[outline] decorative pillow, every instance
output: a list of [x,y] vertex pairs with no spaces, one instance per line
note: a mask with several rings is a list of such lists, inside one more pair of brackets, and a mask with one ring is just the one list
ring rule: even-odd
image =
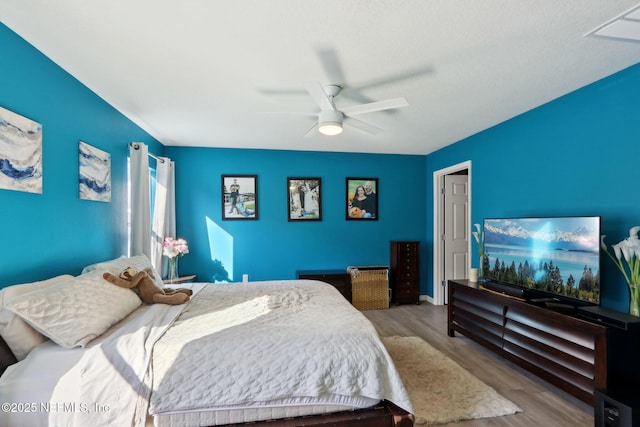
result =
[[50,287],[23,295],[8,302],[7,307],[39,332],[65,348],[82,347],[132,312],[142,303],[139,297],[131,290],[118,287],[108,282],[102,277],[103,271],[97,270],[65,281]]
[[82,270],[82,274],[97,270],[107,271],[117,276],[125,270],[126,268],[131,267],[138,271],[142,271],[146,270],[151,271],[154,282],[158,287],[163,288],[164,284],[161,275],[157,273],[148,257],[143,254],[131,257],[122,257],[115,259],[94,264],[87,266]]
[[61,275],[47,280],[23,284],[9,286],[0,290],[0,334],[16,357],[19,361],[24,359],[31,350],[41,343],[47,340],[45,336],[39,333],[17,315],[6,308],[6,304],[12,300],[23,295],[49,287],[73,278],[71,275]]

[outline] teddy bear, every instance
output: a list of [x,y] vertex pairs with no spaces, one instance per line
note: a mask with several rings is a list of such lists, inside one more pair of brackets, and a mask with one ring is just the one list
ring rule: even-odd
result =
[[147,304],[160,303],[172,305],[178,305],[187,302],[192,294],[192,290],[187,288],[169,289],[163,289],[157,286],[150,275],[145,271],[136,272],[133,268],[129,267],[122,272],[119,277],[107,272],[102,275],[104,279],[120,287],[131,289],[136,292],[142,301]]

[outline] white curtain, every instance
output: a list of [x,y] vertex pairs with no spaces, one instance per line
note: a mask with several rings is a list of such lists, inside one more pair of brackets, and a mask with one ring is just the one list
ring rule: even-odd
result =
[[156,178],[155,199],[152,224],[151,247],[152,256],[150,258],[155,269],[161,274],[164,270],[162,252],[162,243],[166,237],[176,237],[175,205],[175,164],[170,158],[159,158],[157,163],[156,172]]
[[151,253],[150,236],[151,238],[150,211],[149,168],[148,153],[148,148],[145,144],[139,143],[133,143],[129,145],[130,163],[130,196],[131,218],[130,243],[130,255],[134,256],[144,254],[152,260]]

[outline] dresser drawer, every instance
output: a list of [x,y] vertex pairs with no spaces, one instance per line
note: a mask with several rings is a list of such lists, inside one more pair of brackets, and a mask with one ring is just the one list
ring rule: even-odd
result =
[[413,296],[418,297],[419,295],[418,289],[415,287],[400,287],[396,288],[396,296]]
[[416,243],[410,242],[405,242],[400,244],[399,243],[398,248],[397,247],[398,252],[402,254],[402,257],[409,258],[413,258],[417,256],[418,250],[418,246]]
[[405,266],[399,266],[396,270],[396,277],[398,280],[403,279],[418,279],[418,269],[417,265],[407,265]]
[[413,289],[407,288],[396,288],[394,297],[397,304],[419,304],[419,292],[417,288]]
[[397,281],[396,282],[396,289],[401,289],[403,290],[408,289],[417,291],[419,288],[419,283],[415,280],[405,280],[401,279]]

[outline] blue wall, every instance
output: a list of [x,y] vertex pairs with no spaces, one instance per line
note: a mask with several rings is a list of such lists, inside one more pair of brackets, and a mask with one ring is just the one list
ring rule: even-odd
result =
[[[616,74],[478,134],[431,154],[426,157],[427,176],[432,177],[434,171],[468,160],[472,160],[472,223],[481,223],[485,217],[545,216],[562,215],[602,215],[603,234],[607,235],[607,243],[613,244],[628,236],[629,227],[640,224],[640,168],[638,164],[640,152],[640,128],[637,121],[640,116],[640,65],[636,65]],[[602,306],[624,311],[628,310],[628,292],[623,277],[607,257],[601,259]],[[433,186],[427,185],[427,212],[433,212]],[[433,243],[433,230],[428,226],[426,242],[430,247]],[[473,264],[477,266],[479,258],[474,246]],[[433,261],[429,258],[427,264],[429,269]],[[430,294],[433,283],[428,283]]]
[[[3,242],[0,246],[0,286],[46,278],[63,273],[78,274],[84,265],[97,261],[116,257],[126,253],[126,184],[127,144],[131,141],[143,141],[158,153],[164,147],[75,79],[6,27],[0,23],[0,106],[42,124],[43,128],[43,194],[37,194],[0,189],[0,224]],[[81,140],[110,153],[112,162],[112,203],[79,200],[78,193],[78,142]]]
[[[205,281],[213,274],[216,259],[223,261],[236,281],[246,272],[252,280],[293,278],[296,269],[341,268],[353,264],[387,264],[390,239],[414,239],[422,241],[422,294],[432,295],[432,172],[464,161],[472,160],[472,222],[481,222],[484,217],[535,215],[601,215],[609,243],[615,243],[626,236],[630,227],[640,223],[640,205],[635,189],[639,181],[640,128],[636,125],[640,98],[640,64],[427,156],[404,156],[167,147],[166,153],[177,161],[178,233],[189,240],[191,253],[181,260],[181,271],[196,273]],[[143,141],[157,154],[164,154],[162,145],[0,23],[0,106],[43,124],[44,194],[37,194],[0,190],[0,220],[4,240],[0,254],[0,286],[43,278],[62,273],[77,274],[85,264],[126,254],[126,147],[129,141]],[[78,169],[77,150],[80,139],[112,154],[112,203],[83,201],[78,198]],[[258,221],[221,221],[220,174],[258,174],[260,211]],[[288,223],[286,213],[286,178],[293,176],[322,177],[323,222]],[[344,220],[345,177],[350,176],[379,177],[381,220],[368,223]],[[626,311],[628,302],[626,284],[607,258],[602,260],[603,306]]]
[[[249,274],[251,280],[293,278],[297,269],[344,268],[348,265],[389,264],[389,239],[422,240],[426,233],[424,156],[357,155],[353,154],[183,148],[171,148],[165,150],[177,163],[178,232],[189,241],[191,254],[181,259],[181,271],[197,273],[202,280],[211,280],[216,266],[214,260],[221,260],[233,280],[240,280],[243,274]],[[154,154],[164,154],[164,147],[80,83],[4,26],[0,24],[0,44],[4,47],[0,59],[0,105],[43,124],[44,194],[37,194],[0,190],[0,219],[6,244],[0,250],[0,286],[40,279],[63,273],[78,274],[84,265],[126,254],[126,176],[127,144],[131,141],[146,142]],[[78,143],[79,139],[110,153],[112,162],[112,203],[81,201],[78,196]],[[221,174],[258,174],[259,219],[255,221],[221,221]],[[323,221],[308,223],[288,223],[286,178],[293,176],[322,177]],[[345,180],[347,176],[379,177],[380,218],[377,222],[345,221]]]
[[[189,148],[167,147],[166,153],[176,161],[177,234],[188,240],[191,252],[180,260],[180,273],[196,273],[200,280],[212,280],[216,270],[215,260],[222,261],[232,280],[239,281],[247,273],[250,280],[293,279],[298,269],[345,269],[350,265],[389,265],[390,240],[423,240],[426,232],[425,198],[426,180],[423,156],[381,155],[284,151]],[[221,179],[222,175],[249,174],[258,176],[258,220],[221,220]],[[289,222],[288,218],[287,177],[321,177],[322,221]],[[346,221],[346,177],[378,177],[379,221]]]

